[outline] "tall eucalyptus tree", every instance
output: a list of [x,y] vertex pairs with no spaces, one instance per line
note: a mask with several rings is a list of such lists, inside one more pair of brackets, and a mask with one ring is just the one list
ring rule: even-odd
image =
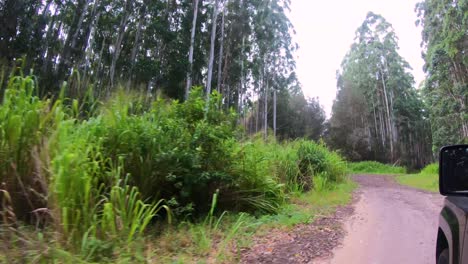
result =
[[412,76],[409,72],[410,66],[398,53],[397,38],[391,25],[381,16],[370,12],[363,23],[356,32],[355,42],[344,59],[338,77],[338,95],[333,107],[333,113],[330,123],[330,131],[335,147],[340,148],[352,159],[373,159],[385,162],[400,163],[413,167],[419,167],[430,161],[431,156],[428,146],[430,142],[430,136],[427,132],[428,124],[426,119],[423,105],[414,88],[414,81]]
[[425,60],[425,70],[427,77],[423,87],[426,102],[429,106],[434,153],[443,145],[461,143],[468,143],[468,18],[468,1],[425,0],[418,4],[416,8],[419,18],[417,23],[423,26],[423,41],[422,45],[425,50],[423,56]]
[[188,58],[189,64],[189,69],[187,73],[187,82],[185,90],[185,100],[187,100],[188,99],[189,91],[192,85],[192,81],[193,61],[193,56],[195,40],[196,29],[197,21],[198,10],[199,0],[194,0],[193,7],[193,18],[192,25],[190,42],[189,55],[189,60]]

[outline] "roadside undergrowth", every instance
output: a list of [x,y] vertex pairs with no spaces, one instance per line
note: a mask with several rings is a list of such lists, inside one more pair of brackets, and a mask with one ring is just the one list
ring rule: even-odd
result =
[[348,171],[353,174],[375,174],[392,175],[396,175],[405,174],[407,169],[403,167],[386,164],[374,161],[362,161],[360,162],[356,162],[348,163]]
[[20,72],[11,74],[0,105],[0,240],[0,258],[22,263],[157,263],[165,256],[189,262],[195,260],[224,262],[231,258],[232,248],[242,248],[248,237],[275,226],[285,227],[310,221],[323,209],[345,202],[349,183],[347,179],[346,163],[336,152],[330,151],[324,143],[300,139],[293,141],[280,142],[273,138],[247,137],[237,125],[235,112],[221,108],[221,95],[215,91],[207,105],[202,87],[194,88],[185,102],[150,97],[146,94],[130,93],[121,90],[102,101],[94,98],[92,88],[82,101],[66,97],[66,85],[57,98],[38,98],[35,76],[25,76]]
[[433,192],[439,192],[438,172],[439,166],[435,163],[428,165],[424,168],[417,174],[400,175],[396,177],[397,181],[401,184],[420,189]]
[[224,214],[220,217],[216,217],[214,221],[215,225],[207,224],[207,220],[201,223],[182,223],[178,226],[167,231],[150,243],[150,247],[157,248],[154,255],[164,263],[235,263],[240,261],[241,253],[252,247],[255,239],[268,235],[274,232],[291,232],[298,224],[311,224],[315,219],[328,216],[334,213],[338,206],[346,205],[351,201],[353,192],[358,185],[351,180],[347,179],[343,182],[333,186],[329,186],[319,191],[313,190],[309,192],[291,194],[290,202],[282,206],[278,214],[272,215],[265,215],[258,217],[246,213],[236,214]]

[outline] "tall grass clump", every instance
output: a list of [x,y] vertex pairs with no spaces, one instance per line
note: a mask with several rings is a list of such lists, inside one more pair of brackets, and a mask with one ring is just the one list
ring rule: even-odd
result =
[[235,164],[233,173],[239,176],[239,180],[235,184],[239,189],[230,195],[234,196],[238,196],[243,203],[238,205],[240,210],[246,210],[245,206],[250,206],[256,208],[262,213],[276,213],[284,201],[284,184],[280,181],[278,176],[274,170],[274,163],[276,160],[271,156],[278,151],[276,144],[266,144],[258,139],[253,141],[247,141],[238,146],[237,153],[234,160]]
[[123,173],[123,163],[118,160],[114,162],[103,154],[103,139],[95,137],[96,131],[99,127],[99,123],[93,119],[76,124],[77,120],[68,120],[61,123],[51,140],[51,175],[50,190],[53,194],[50,199],[52,205],[56,205],[54,215],[58,216],[63,242],[73,248],[80,248],[79,253],[87,259],[91,259],[105,247],[112,253],[112,245],[129,241],[141,235],[144,230],[160,209],[168,209],[162,200],[146,202],[142,197],[137,187],[128,185],[126,180],[128,176]]
[[303,187],[305,191],[313,188],[318,189],[323,189],[330,185],[332,185],[343,181],[346,176],[346,163],[338,154],[327,149],[323,143],[317,143],[305,140],[301,140],[297,142],[298,146],[298,159],[299,169],[301,174],[299,178],[299,182]]
[[243,147],[245,150],[241,159],[245,175],[256,175],[255,178],[262,177],[259,175],[268,175],[278,183],[285,192],[302,192],[309,191],[313,189],[321,189],[329,187],[344,180],[346,176],[346,162],[336,153],[329,150],[321,143],[305,140],[301,140],[279,143],[272,138],[266,143],[258,139],[257,140],[245,142]]
[[276,176],[278,181],[283,184],[286,188],[285,189],[286,192],[299,192],[303,191],[303,187],[299,180],[301,173],[298,160],[298,144],[295,142],[287,142],[279,143],[275,141],[270,139],[269,143],[265,144],[264,155],[269,158],[271,162],[269,170]]
[[406,169],[403,167],[386,164],[374,161],[364,161],[360,162],[349,163],[348,168],[351,173],[364,173],[385,174],[402,174],[406,173]]
[[[63,117],[59,100],[54,104],[49,100],[40,100],[36,95],[35,79],[31,76],[13,75],[9,80],[3,96],[3,101],[0,106],[0,188],[5,195],[8,193],[13,210],[12,214],[20,220],[29,221],[38,220],[35,209],[47,207],[47,171],[45,167],[48,161],[48,138],[54,130],[57,124]],[[2,197],[7,197],[0,195],[0,201],[7,202]],[[0,210],[5,210],[0,204]]]
[[[122,165],[103,155],[103,139],[95,136],[98,127],[95,119],[80,121],[72,118],[74,104],[65,107],[61,100],[42,100],[36,96],[36,82],[32,76],[24,77],[20,75],[10,77],[0,109],[0,208],[2,228],[9,224],[12,231],[21,224],[33,224],[38,228],[54,228],[58,235],[54,238],[67,249],[91,260],[105,248],[112,248],[108,245],[114,245],[116,240],[129,241],[141,235],[149,223],[160,209],[169,209],[159,201],[145,201],[136,187],[128,185],[121,180],[127,176],[122,173]],[[18,231],[9,234],[19,235]],[[25,237],[19,240],[25,242]],[[5,232],[1,232],[4,239]]]

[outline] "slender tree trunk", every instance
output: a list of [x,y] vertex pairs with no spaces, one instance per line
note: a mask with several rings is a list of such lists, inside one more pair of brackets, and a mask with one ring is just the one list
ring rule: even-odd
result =
[[77,40],[83,23],[83,21],[87,12],[86,12],[88,8],[89,3],[88,0],[85,0],[84,6],[82,9],[82,10],[78,23],[77,28],[73,36],[71,43],[71,50],[75,49]]
[[134,45],[132,49],[131,56],[130,60],[131,64],[129,75],[127,83],[127,90],[129,90],[132,83],[132,80],[134,67],[136,63],[136,58],[137,52],[139,47],[143,21],[146,14],[146,8],[144,5],[140,11],[140,15],[138,21],[137,31],[135,35]]
[[378,137],[378,128],[376,114],[375,108],[375,104],[373,94],[372,96],[372,100],[371,98],[373,113],[374,124],[375,136]]
[[[391,118],[390,120],[391,124],[392,138],[395,145],[398,141],[398,131],[396,127],[395,120],[396,120],[394,110],[393,112],[394,106],[393,102],[394,96],[393,88],[388,90],[390,105],[390,113]],[[388,62],[385,58],[385,66],[388,73],[387,74],[387,78],[389,79],[391,78],[390,74],[390,70],[388,64]]]
[[246,122],[246,118],[245,114],[243,110],[243,93],[245,77],[244,76],[244,57],[243,59],[244,53],[245,37],[242,38],[241,55],[241,77],[239,91],[240,102],[239,103],[239,108],[238,112],[241,113],[242,111],[241,118],[245,119],[244,120],[244,124]]
[[267,139],[268,135],[268,88],[269,84],[268,75],[267,73],[266,85],[264,88],[264,97],[265,95],[264,102],[264,136],[265,140]]
[[[42,43],[43,43],[43,45],[41,49],[42,50],[42,54],[41,58],[43,59],[45,58],[45,54],[47,50],[48,46],[48,42],[50,37],[50,34],[53,30],[53,23],[54,25],[56,15],[59,8],[59,6],[58,5],[55,9],[54,7],[54,14],[51,16],[52,18],[48,25],[47,31],[45,37],[45,38]],[[49,0],[44,8],[43,15],[42,13],[42,18],[45,22],[46,21],[48,12],[49,12],[50,5],[52,1],[53,0]]]
[[250,117],[248,121],[249,127],[249,134],[253,134],[254,132],[254,124],[255,110],[255,106],[253,106],[251,110],[251,112]]
[[218,11],[218,4],[219,0],[215,0],[213,16],[212,17],[212,28],[211,33],[210,52],[208,70],[208,74],[206,88],[207,106],[208,108],[211,91],[211,85],[213,68],[214,56],[215,45],[216,31]]
[[[101,50],[100,50],[98,59],[97,66],[96,76],[102,76],[101,72],[102,66],[102,60],[104,48],[106,44],[106,38],[104,37],[101,44]],[[96,79],[98,80],[97,83],[102,85],[102,79],[100,78]]]
[[114,49],[110,70],[110,87],[114,87],[114,79],[116,67],[117,62],[119,58],[121,50],[121,47],[123,40],[125,32],[125,28],[129,17],[128,15],[128,11],[129,1],[131,0],[127,0],[126,4],[125,5],[125,10],[123,11],[122,18],[120,22],[119,29],[116,40],[114,43]]
[[227,97],[227,101],[226,103],[228,109],[229,107],[231,102],[230,98],[231,100],[231,95],[230,86],[228,83],[227,88],[227,94],[226,99]]
[[221,88],[222,69],[223,48],[224,44],[224,36],[225,16],[225,11],[223,8],[222,15],[221,30],[220,35],[221,33],[220,42],[219,54],[218,63],[218,67],[217,86],[217,91],[220,92],[222,87]]
[[245,49],[244,51],[245,43],[245,37],[242,38],[241,55],[241,59],[240,57],[241,63],[241,75],[239,91],[240,99],[239,108],[239,112],[240,112],[243,106],[243,93],[245,77],[244,74],[244,55]]
[[244,118],[242,108],[243,96],[241,92],[240,92],[242,88],[242,80],[238,85],[238,100],[237,111],[239,114],[239,119],[237,121],[245,126],[244,122]]
[[95,29],[100,17],[101,13],[97,11],[98,3],[99,0],[95,0],[91,16],[93,18],[88,28],[85,45],[84,46],[84,51],[82,57],[82,64],[84,65],[83,76],[83,81],[86,82],[88,69],[88,65],[90,60],[90,55],[92,52],[94,41]]
[[[57,16],[56,16],[59,9],[58,5],[55,10],[51,20],[48,26],[48,28],[45,39],[43,43],[43,49],[42,58],[44,58],[44,63],[43,61],[41,72],[45,75],[46,72],[48,68],[48,64],[50,60],[51,56],[50,54],[51,52],[51,48],[49,44],[49,40],[52,39],[52,35],[55,22]],[[62,22],[60,21],[58,30],[60,30],[61,24]]]
[[[82,8],[77,27],[75,32],[72,38],[71,44],[68,50],[68,52],[63,59],[64,59],[64,66],[66,71],[68,67],[77,68],[79,67],[79,62],[81,57],[82,56],[78,55],[75,57],[76,53],[77,47],[76,47],[79,34],[83,25],[83,23],[89,4],[88,0],[85,0],[84,7]],[[75,87],[75,96],[79,96],[81,88],[80,85],[76,85],[78,86],[72,86]],[[76,59],[74,63],[76,65],[71,65],[70,59],[74,57],[75,59]]]
[[229,77],[227,73],[228,73],[229,69],[229,59],[231,56],[230,50],[230,46],[227,46],[226,52],[222,52],[224,53],[224,63],[222,72],[221,85],[221,89],[220,91],[223,95],[224,98],[226,93],[224,86],[226,82],[226,79]]
[[185,100],[189,99],[188,98],[190,89],[192,85],[192,81],[193,61],[194,46],[195,38],[196,27],[198,11],[198,6],[199,0],[194,0],[194,4],[193,11],[194,9],[193,17],[191,33],[190,47],[189,50],[189,69],[187,73],[187,81],[185,91]]
[[[84,0],[81,9],[76,12],[80,15],[77,21],[74,13],[74,18],[72,19],[73,23],[72,25],[76,23],[76,29],[72,32],[68,32],[63,48],[60,58],[60,62],[57,68],[57,72],[60,80],[62,78],[65,72],[70,65],[71,58],[71,54],[75,47],[78,36],[81,29],[88,5],[88,0]],[[70,31],[72,30],[70,26]]]
[[276,137],[276,120],[277,122],[276,118],[277,104],[277,98],[276,89],[273,89],[273,131],[275,139]]
[[382,143],[382,147],[385,148],[386,146],[386,141],[385,132],[384,121],[383,123],[384,117],[382,115],[382,111],[378,110],[380,111],[378,111],[379,115],[380,131]]
[[382,70],[381,71],[381,77],[383,88],[384,98],[385,102],[385,106],[387,117],[387,126],[390,142],[390,147],[391,161],[393,162],[395,157],[394,154],[394,143],[392,127],[391,120],[391,115],[389,107],[389,102],[387,93],[387,89],[386,84],[384,78],[384,74]]
[[260,96],[257,101],[256,107],[256,111],[255,126],[255,133],[259,132],[258,131],[259,116],[260,108]]

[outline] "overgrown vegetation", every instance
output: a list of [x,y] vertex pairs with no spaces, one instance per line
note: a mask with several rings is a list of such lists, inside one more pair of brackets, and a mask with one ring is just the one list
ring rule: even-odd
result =
[[[207,105],[201,88],[194,89],[185,103],[157,98],[153,99],[123,91],[102,102],[90,98],[82,102],[62,97],[43,100],[36,96],[36,83],[32,76],[10,76],[0,109],[0,163],[2,238],[6,243],[0,248],[9,258],[24,261],[47,261],[66,258],[94,262],[114,261],[142,246],[147,238],[147,228],[163,231],[175,223],[205,223],[200,231],[216,230],[223,216],[218,216],[221,212],[248,213],[249,217],[280,213],[293,195],[310,190],[322,192],[346,180],[346,165],[339,155],[328,150],[323,144],[305,140],[280,143],[273,138],[267,139],[241,140],[241,130],[236,127],[235,113],[222,110],[220,94],[214,93]],[[242,213],[232,226],[234,233],[244,221]],[[125,245],[129,251],[120,250]],[[17,250],[26,247],[24,252]]]
[[438,192],[438,171],[439,167],[437,163],[430,164],[426,166],[418,173],[408,174],[406,168],[402,167],[385,164],[373,161],[364,161],[362,162],[348,163],[348,169],[350,173],[355,174],[372,174],[395,175],[395,179],[401,184],[417,188],[434,192]]
[[399,183],[413,187],[434,192],[439,192],[439,168],[438,164],[434,163],[428,165],[424,168],[417,174],[401,175],[396,178]]
[[364,161],[360,162],[349,163],[348,168],[351,173],[377,174],[402,174],[406,173],[406,168],[398,166],[389,165],[374,161]]

